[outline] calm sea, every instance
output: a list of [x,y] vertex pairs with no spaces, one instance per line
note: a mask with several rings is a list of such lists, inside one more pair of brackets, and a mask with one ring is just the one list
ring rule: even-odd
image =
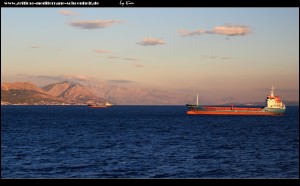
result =
[[285,115],[281,117],[259,116],[190,116],[185,114],[187,108],[183,106],[116,106],[106,109],[94,109],[83,106],[1,106],[1,178],[299,178],[299,107],[288,107]]

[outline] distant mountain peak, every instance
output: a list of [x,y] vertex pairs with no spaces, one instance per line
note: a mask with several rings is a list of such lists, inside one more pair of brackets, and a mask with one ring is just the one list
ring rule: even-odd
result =
[[82,85],[80,83],[68,80],[65,81],[57,83],[53,83],[56,84],[68,84],[72,86],[78,85]]

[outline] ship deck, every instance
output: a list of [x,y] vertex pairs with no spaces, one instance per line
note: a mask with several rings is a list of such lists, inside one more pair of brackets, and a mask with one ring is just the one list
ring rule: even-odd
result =
[[262,110],[262,107],[241,107],[225,106],[203,106],[203,110],[204,109],[208,111],[231,111],[229,110],[236,111],[258,111]]

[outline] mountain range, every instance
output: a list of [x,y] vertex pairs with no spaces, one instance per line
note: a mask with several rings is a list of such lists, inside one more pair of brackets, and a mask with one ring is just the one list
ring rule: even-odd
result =
[[37,86],[30,82],[25,82],[3,83],[1,85],[1,104],[85,104],[93,102],[94,103],[102,103],[106,100],[98,97],[94,94],[87,88],[79,84],[72,83],[67,81],[65,82],[51,84],[41,88]]
[[[96,81],[86,80],[84,81],[64,81],[47,85],[42,87],[39,87],[30,82],[1,83],[1,105],[10,104],[16,104],[57,105],[67,104],[78,105],[85,105],[89,103],[94,103],[101,104],[107,101],[114,104],[121,105],[184,105],[187,103],[195,103],[195,97],[180,92],[146,88],[139,88],[121,85],[110,84],[104,81]],[[264,102],[242,103],[236,102],[233,97],[227,97],[223,99],[221,104],[240,105],[264,105]],[[285,101],[284,103],[289,106],[299,106],[299,101]],[[202,104],[217,104],[215,103],[208,103],[202,102]],[[205,99],[200,97],[200,100],[207,100]]]
[[184,94],[173,91],[169,91],[156,89],[144,88],[140,88],[125,86],[115,85],[104,82],[100,83],[98,82],[94,82],[88,81],[90,82],[86,82],[86,87],[90,90],[95,94],[99,96],[107,99],[111,102],[116,104],[125,105],[182,105],[188,102],[194,102],[191,97]]
[[1,83],[1,103],[4,104],[76,104],[99,103],[103,103],[108,101],[114,104],[123,105],[181,105],[191,101],[192,100],[184,99],[188,96],[178,93],[161,90],[141,88],[137,88],[114,85],[106,84],[108,83],[90,82],[92,81],[77,83],[79,82],[63,81],[65,82],[54,83],[43,87],[39,87],[30,82]]

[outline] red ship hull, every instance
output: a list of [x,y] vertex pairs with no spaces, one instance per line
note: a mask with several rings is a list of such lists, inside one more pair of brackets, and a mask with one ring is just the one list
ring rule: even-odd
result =
[[260,116],[267,116],[280,115],[270,112],[262,112],[256,111],[258,112],[252,111],[210,111],[194,110],[190,110],[186,112],[188,113],[186,114],[191,115],[250,115],[255,116],[253,115]]
[[252,108],[234,107],[218,107],[208,106],[204,106],[202,110],[191,109],[186,112],[189,115],[231,115],[256,116],[269,116],[282,115],[282,113],[278,113],[270,112],[263,111],[263,108]]
[[278,113],[263,111],[263,108],[255,108],[237,107],[232,107],[234,106],[228,107],[219,107],[207,106],[203,106],[201,110],[193,109],[187,111],[187,114],[190,115],[241,115],[264,116],[283,115],[280,113]]

